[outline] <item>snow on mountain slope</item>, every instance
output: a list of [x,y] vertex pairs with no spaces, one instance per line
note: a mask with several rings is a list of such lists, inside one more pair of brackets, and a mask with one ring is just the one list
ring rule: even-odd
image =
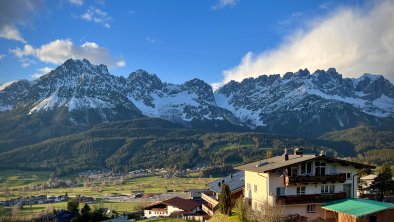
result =
[[256,78],[248,78],[240,82],[231,81],[213,93],[211,86],[199,79],[193,79],[182,84],[172,84],[163,82],[155,75],[142,70],[138,70],[130,74],[127,78],[111,75],[105,65],[93,65],[87,60],[70,60],[35,81],[19,80],[0,85],[0,113],[18,110],[32,116],[42,112],[68,112],[59,116],[67,118],[73,122],[88,125],[104,122],[128,119],[142,116],[157,117],[190,126],[206,126],[207,121],[212,126],[223,123],[243,127],[260,128],[287,133],[325,131],[356,126],[360,124],[383,125],[392,123],[394,118],[394,86],[382,76],[367,74],[355,79],[344,78],[333,68],[326,70],[316,70],[312,75],[307,69],[296,72],[289,72],[283,75],[262,75]]
[[4,90],[6,88],[16,82],[18,81],[16,80],[15,80],[8,82],[3,84],[3,85],[0,86],[0,91]]
[[[295,73],[286,73],[282,78],[278,75],[273,75],[269,76],[263,75],[257,78],[252,78],[246,79],[241,82],[230,82],[219,89],[215,93],[215,98],[218,106],[229,110],[235,114],[241,121],[247,122],[250,127],[266,126],[267,122],[266,119],[276,114],[280,119],[284,112],[288,113],[292,111],[307,113],[311,110],[318,111],[317,108],[324,109],[326,104],[334,102],[347,104],[360,112],[380,118],[387,117],[393,117],[394,113],[394,88],[392,84],[381,76],[376,75],[366,74],[356,79],[344,78],[332,68],[326,71],[318,70],[311,75],[308,70],[301,70]],[[318,108],[309,105],[320,100]],[[338,125],[344,125],[342,121],[337,119]],[[305,104],[306,100],[311,100]]]
[[225,120],[239,124],[237,120],[232,113],[227,110],[217,107],[213,95],[212,88],[206,83],[200,80],[196,79],[191,80],[179,85],[175,84],[162,83],[160,79],[155,75],[149,74],[145,71],[141,70],[137,70],[136,72],[130,74],[127,80],[127,84],[128,98],[135,104],[137,108],[141,110],[143,114],[152,117],[158,117],[177,122],[189,122],[197,120]]

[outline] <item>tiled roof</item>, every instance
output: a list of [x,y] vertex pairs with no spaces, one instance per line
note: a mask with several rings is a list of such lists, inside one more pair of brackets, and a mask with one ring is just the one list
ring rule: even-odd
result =
[[307,155],[288,155],[288,160],[285,160],[284,155],[280,156],[277,156],[270,158],[239,166],[234,168],[239,170],[255,172],[261,173],[265,173],[276,169],[285,167],[297,164],[303,162],[311,160],[317,160],[321,159],[329,161],[340,162],[340,163],[354,165],[358,167],[367,168],[374,168],[374,166],[367,165],[349,161],[345,160],[328,157],[324,156],[314,155]]
[[179,197],[175,197],[161,202],[164,204],[174,206],[180,209],[187,211],[194,211],[192,210],[199,206],[199,204],[191,200],[185,199]]

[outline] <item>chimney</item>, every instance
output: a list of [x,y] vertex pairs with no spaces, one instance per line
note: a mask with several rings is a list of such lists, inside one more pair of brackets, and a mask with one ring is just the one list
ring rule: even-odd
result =
[[286,147],[285,149],[285,153],[284,154],[285,160],[286,162],[289,158],[288,157],[288,152]]
[[320,156],[325,156],[325,151],[323,150],[320,151]]
[[303,154],[303,148],[295,148],[294,151],[294,155],[300,155],[302,158]]

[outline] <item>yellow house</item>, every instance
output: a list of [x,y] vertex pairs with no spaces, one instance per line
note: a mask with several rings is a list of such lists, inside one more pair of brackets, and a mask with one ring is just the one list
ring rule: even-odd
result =
[[299,150],[295,150],[294,155],[289,155],[285,149],[285,155],[274,157],[236,167],[236,169],[241,170],[245,172],[244,182],[245,181],[244,195],[254,210],[260,210],[263,203],[266,202],[272,205],[280,205],[284,216],[297,216],[307,220],[319,218],[324,218],[325,210],[321,208],[322,204],[330,201],[348,198],[357,198],[357,178],[360,171],[375,168],[371,166],[325,156],[323,152],[319,155],[305,155]]

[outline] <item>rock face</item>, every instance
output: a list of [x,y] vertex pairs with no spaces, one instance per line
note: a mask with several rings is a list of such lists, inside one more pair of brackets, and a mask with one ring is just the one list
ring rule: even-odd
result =
[[215,93],[216,102],[221,107],[231,111],[243,122],[252,128],[265,127],[273,131],[293,134],[314,133],[352,127],[361,124],[384,125],[385,121],[392,122],[394,111],[394,86],[382,76],[366,74],[357,79],[343,78],[333,67],[326,71],[318,70],[311,75],[307,69],[294,73],[288,72],[282,77],[275,75],[268,76],[262,75],[257,78],[251,78],[245,79],[241,82],[230,82],[219,89]]
[[222,122],[228,126],[258,129],[297,135],[309,133],[316,134],[337,129],[349,128],[361,124],[380,126],[393,124],[394,108],[394,86],[382,76],[366,74],[356,79],[344,78],[334,69],[318,70],[312,74],[306,69],[294,73],[290,72],[283,75],[262,75],[257,78],[249,78],[239,82],[231,81],[213,93],[211,86],[199,79],[194,79],[181,84],[172,84],[163,82],[155,75],[142,70],[135,71],[126,78],[111,75],[105,65],[93,65],[87,60],[74,60],[70,59],[56,69],[34,81],[23,80],[10,82],[0,86],[0,119],[5,116],[20,115],[33,116],[61,112],[70,124],[90,126],[100,123],[135,118],[144,116],[157,117],[193,127],[208,123],[214,126]]

